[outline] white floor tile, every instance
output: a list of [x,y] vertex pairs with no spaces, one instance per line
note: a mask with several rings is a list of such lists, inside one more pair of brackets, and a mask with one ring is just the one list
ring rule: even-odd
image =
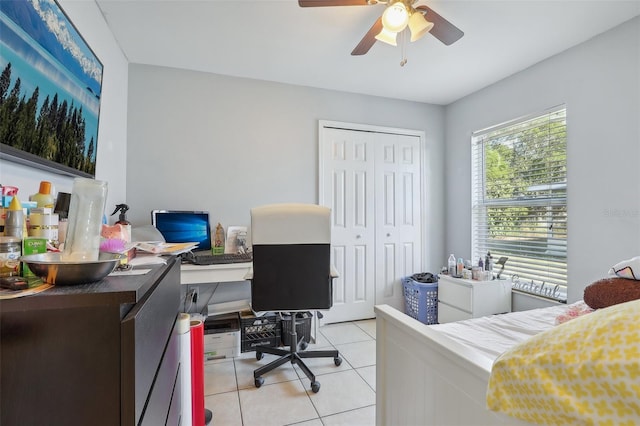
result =
[[318,393],[309,392],[310,399],[321,417],[346,411],[364,407],[375,404],[375,394],[369,385],[353,370],[345,370],[347,371],[324,375],[319,378],[321,388]]
[[315,340],[316,341],[309,346],[322,347],[326,347],[331,346],[331,344],[321,332],[321,331],[323,327],[322,327],[318,329],[318,332],[315,339]]
[[275,425],[280,426],[319,418],[318,415],[299,379],[287,382],[265,385],[259,388],[251,388],[240,390],[239,394],[244,426],[264,426]]
[[213,416],[211,425],[240,426],[243,426],[239,400],[238,392],[232,392],[222,393],[205,397],[205,407],[212,411]]
[[[342,362],[340,366],[336,366],[333,358],[330,357],[326,358],[308,358],[302,359],[315,376],[320,376],[326,374],[335,373],[341,371],[347,370],[352,368],[350,364],[344,360],[341,354]],[[310,389],[310,383],[307,377],[300,367],[296,364],[294,367],[298,375],[307,389]],[[333,347],[328,348],[318,348],[318,350],[323,350],[321,349],[329,350],[333,349]]]
[[350,322],[348,323],[342,323],[326,325],[320,328],[320,333],[322,333],[330,343],[334,345],[357,342],[361,341],[372,340],[372,337],[366,333],[361,328]]
[[369,366],[356,369],[356,371],[371,387],[376,392],[376,367],[374,364],[373,366]]
[[375,406],[369,406],[362,408],[321,418],[324,426],[375,426]]
[[313,420],[297,423],[295,423],[288,426],[323,426],[323,424],[321,420],[319,419],[315,419]]
[[361,367],[375,365],[376,361],[376,340],[369,340],[360,342],[340,344],[336,345],[336,349],[340,352],[341,356],[354,368],[359,368]]
[[[263,354],[263,358],[259,361],[255,359],[255,352],[252,358],[237,358],[234,360],[236,368],[238,390],[239,389],[255,388],[254,370],[276,359],[276,355]],[[299,379],[290,361],[267,373],[262,376],[265,380],[264,385],[268,384],[279,383]]]
[[236,378],[236,374],[233,360],[231,359],[225,362],[212,362],[205,363],[204,371],[205,373],[204,383],[205,387],[204,392],[205,396],[237,390]]
[[376,320],[374,319],[368,319],[370,320],[355,321],[354,324],[360,328],[373,338],[375,339],[376,337]]

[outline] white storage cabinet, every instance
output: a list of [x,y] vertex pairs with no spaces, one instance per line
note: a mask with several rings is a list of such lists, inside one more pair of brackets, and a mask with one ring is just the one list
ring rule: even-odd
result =
[[480,281],[451,277],[446,275],[440,275],[438,285],[438,323],[444,323],[451,322],[495,314],[511,312],[511,280],[502,280]]

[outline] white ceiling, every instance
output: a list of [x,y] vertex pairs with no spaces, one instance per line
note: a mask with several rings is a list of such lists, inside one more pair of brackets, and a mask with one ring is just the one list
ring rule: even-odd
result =
[[418,0],[415,5],[426,4],[463,31],[464,37],[450,46],[446,46],[429,34],[406,47],[407,65],[400,67],[401,49],[377,42],[366,56],[351,56],[350,53],[384,9],[384,5],[302,8],[293,0],[96,0],[119,44],[130,62],[185,69],[443,105],[450,103],[588,39],[640,14],[640,0],[621,1],[617,0],[584,1],[580,0]]

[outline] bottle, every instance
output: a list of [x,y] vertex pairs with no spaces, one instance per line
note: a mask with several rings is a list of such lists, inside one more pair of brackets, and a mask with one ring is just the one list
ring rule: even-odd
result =
[[54,213],[59,214],[58,233],[58,238],[59,248],[61,248],[65,241],[68,224],[68,213],[71,196],[71,193],[62,192],[58,192],[54,208]]
[[218,223],[215,229],[214,238],[214,243],[212,249],[213,255],[219,255],[224,254],[225,238],[224,229],[220,223]]
[[29,199],[31,201],[36,201],[38,207],[54,208],[54,199],[51,193],[51,183],[47,181],[41,181],[40,184],[38,193],[30,196]]
[[111,215],[113,216],[116,212],[120,211],[119,215],[119,219],[114,223],[121,225],[124,229],[126,236],[124,239],[126,243],[131,243],[131,224],[126,218],[126,213],[130,207],[125,204],[118,204],[115,209]]
[[456,275],[456,262],[454,254],[450,254],[449,258],[448,259],[448,272],[449,276],[453,276],[452,277]]
[[462,258],[459,258],[457,262],[456,272],[456,276],[461,277],[463,274],[464,267],[464,263]]
[[86,178],[74,178],[69,209],[68,227],[63,251],[61,257],[62,261],[98,261],[101,234],[102,218],[108,190],[107,182]]
[[5,225],[4,230],[4,235],[10,237],[16,237],[21,239],[27,234],[24,231],[26,224],[24,217],[24,213],[19,199],[14,195],[10,203],[9,208],[6,213]]

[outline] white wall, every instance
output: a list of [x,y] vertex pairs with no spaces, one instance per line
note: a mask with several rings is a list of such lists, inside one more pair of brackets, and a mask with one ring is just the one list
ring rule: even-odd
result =
[[617,262],[640,254],[640,96],[640,17],[631,21],[450,105],[446,109],[446,251],[468,258],[471,250],[470,139],[473,131],[563,103],[567,105],[568,155],[568,263],[569,301],[582,299],[584,287],[607,274],[608,269]]
[[443,107],[417,103],[175,69],[131,64],[130,71],[127,190],[130,218],[134,225],[149,224],[152,208],[210,210],[213,224],[218,221],[224,226],[249,224],[249,209],[260,204],[279,202],[318,202],[318,123],[321,119],[425,131],[429,165],[428,184],[429,204],[431,257],[424,266],[429,270],[440,267],[444,239],[443,228]]
[[[107,181],[109,185],[106,213],[108,215],[112,212],[115,205],[126,201],[126,154],[127,136],[126,132],[127,122],[127,92],[128,62],[113,37],[94,1],[60,0],[61,6],[84,39],[104,65],[98,140],[96,179]],[[7,161],[0,160],[0,183],[18,187],[20,200],[27,200],[28,196],[38,191],[40,181],[47,180],[52,182],[56,191],[70,192],[74,178],[21,165]]]

